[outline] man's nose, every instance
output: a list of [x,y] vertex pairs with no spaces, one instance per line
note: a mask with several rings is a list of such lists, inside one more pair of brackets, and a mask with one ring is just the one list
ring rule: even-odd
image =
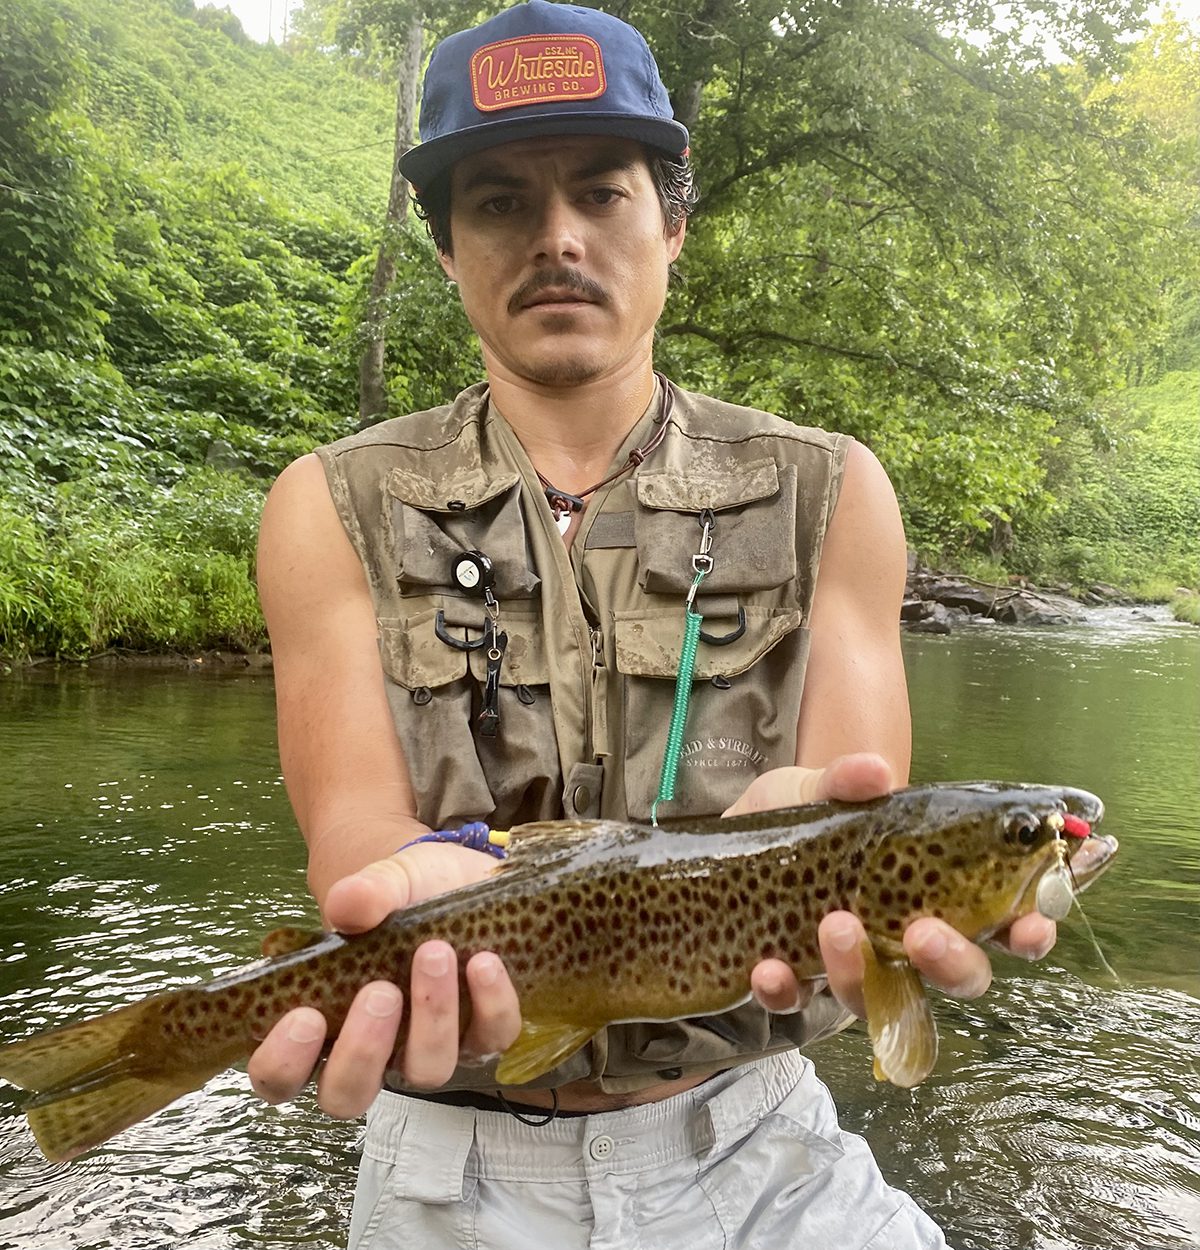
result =
[[579,212],[566,196],[551,196],[545,201],[538,216],[533,247],[535,260],[542,263],[559,263],[565,261],[578,261],[582,259],[584,249]]

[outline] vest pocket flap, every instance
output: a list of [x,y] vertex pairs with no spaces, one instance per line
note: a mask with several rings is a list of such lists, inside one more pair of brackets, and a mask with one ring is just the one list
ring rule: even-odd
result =
[[[677,608],[669,611],[646,613],[619,612],[615,614],[616,666],[622,674],[674,680],[677,674],[684,631],[683,611]],[[782,640],[801,626],[802,614],[798,610],[746,607],[744,633],[724,645],[715,645],[701,640],[697,649],[694,673],[695,680],[707,680],[717,676],[733,677],[748,670]],[[737,616],[705,617],[702,631],[719,638],[737,631]]]
[[713,477],[700,473],[686,477],[663,475],[647,490],[645,477],[639,477],[634,522],[639,584],[651,594],[685,595],[695,576],[692,561],[702,537],[699,521],[702,510],[710,507],[715,512],[711,552],[714,567],[704,583],[705,593],[741,593],[784,586],[796,577],[795,466],[778,467],[769,459],[724,476]]
[[776,462],[772,459],[762,459],[739,467],[736,472],[718,473],[689,470],[685,475],[678,470],[642,470],[637,477],[637,499],[642,506],[650,509],[697,513],[706,508],[715,511],[744,506],[759,500],[772,497],[779,492],[779,477]]
[[[501,661],[500,686],[546,686],[551,682],[543,628],[535,616],[518,613],[509,608],[503,608],[498,628],[509,637]],[[486,680],[488,659],[485,649],[481,648],[470,653],[469,663],[472,674],[481,683]]]
[[426,512],[460,512],[474,509],[512,488],[519,480],[519,475],[514,472],[491,477],[478,470],[467,470],[456,476],[435,481],[426,474],[393,467],[387,481],[388,494],[402,502]]
[[435,630],[436,612],[432,610],[407,617],[379,620],[379,642],[382,664],[388,677],[408,690],[441,687],[464,677],[468,668],[467,653],[456,649],[438,638]]

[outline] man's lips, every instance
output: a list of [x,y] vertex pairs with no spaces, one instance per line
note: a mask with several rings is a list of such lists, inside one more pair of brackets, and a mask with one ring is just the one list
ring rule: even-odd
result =
[[589,277],[568,267],[554,272],[543,272],[534,276],[514,292],[508,303],[509,312],[513,314],[538,308],[567,310],[586,305],[598,305],[605,301],[605,293],[601,285]]
[[555,291],[551,290],[541,292],[524,302],[521,306],[522,310],[532,309],[546,306],[587,305],[595,302],[576,291],[570,290]]

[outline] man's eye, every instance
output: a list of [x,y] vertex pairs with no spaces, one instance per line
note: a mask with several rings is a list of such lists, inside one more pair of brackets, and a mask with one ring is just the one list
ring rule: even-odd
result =
[[500,195],[490,197],[482,203],[483,212],[493,215],[506,215],[512,212],[516,206],[515,196],[507,195]]
[[610,187],[599,187],[591,190],[588,194],[588,198],[594,203],[603,206],[616,202],[620,198],[621,194],[617,189]]

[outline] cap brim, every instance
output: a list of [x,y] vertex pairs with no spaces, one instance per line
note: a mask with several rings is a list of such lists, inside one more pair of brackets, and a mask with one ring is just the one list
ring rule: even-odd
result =
[[608,135],[631,139],[655,148],[672,157],[682,158],[688,147],[688,130],[680,123],[668,119],[597,113],[568,113],[523,117],[511,117],[481,124],[413,147],[400,158],[400,171],[418,193],[465,156],[505,143],[545,135]]

